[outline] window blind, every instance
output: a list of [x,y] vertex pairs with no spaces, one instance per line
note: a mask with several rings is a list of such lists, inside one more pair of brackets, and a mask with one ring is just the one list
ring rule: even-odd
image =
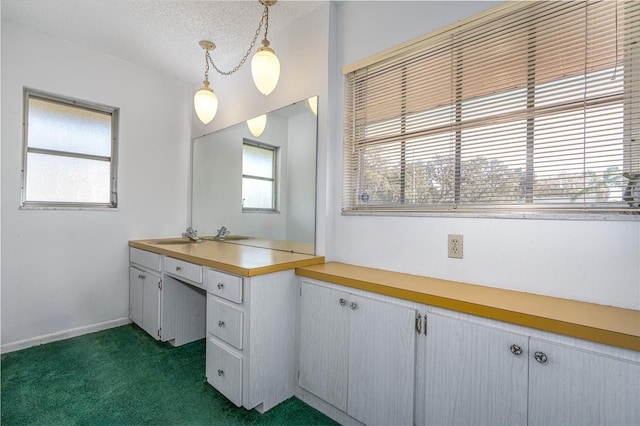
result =
[[538,1],[534,2],[508,2],[482,14],[380,54],[345,69],[345,98],[343,212],[401,212],[523,210],[640,212],[640,65],[638,41],[640,1]]

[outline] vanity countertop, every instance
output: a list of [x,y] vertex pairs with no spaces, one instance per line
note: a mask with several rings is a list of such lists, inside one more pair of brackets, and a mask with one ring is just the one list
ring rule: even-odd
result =
[[185,238],[185,244],[165,244],[179,240],[179,237],[169,239],[158,239],[136,240],[129,241],[128,246],[135,248],[206,266],[223,271],[247,277],[260,275],[323,263],[325,257],[298,253],[294,251],[297,247],[296,243],[256,239],[252,240],[252,245],[239,244],[232,241],[215,241],[207,240],[196,243],[189,243]]
[[334,262],[295,269],[298,275],[434,306],[570,336],[633,350],[640,351],[640,311],[533,294],[389,271]]

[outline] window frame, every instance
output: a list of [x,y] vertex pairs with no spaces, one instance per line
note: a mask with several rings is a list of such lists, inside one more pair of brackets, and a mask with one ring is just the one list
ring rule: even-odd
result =
[[[438,36],[465,24],[481,21],[505,6],[499,5],[480,14],[385,51],[343,68],[345,79],[344,141],[344,165],[342,209],[342,215],[408,215],[464,217],[570,218],[638,220],[639,210],[631,207],[599,207],[591,211],[581,203],[571,207],[554,208],[551,204],[527,202],[520,205],[513,204],[503,205],[489,200],[486,204],[459,206],[461,192],[460,161],[465,156],[461,152],[462,143],[460,125],[465,103],[483,98],[464,99],[456,90],[455,103],[445,106],[455,112],[456,120],[452,123],[439,125],[429,129],[455,129],[455,157],[452,161],[451,166],[455,163],[454,202],[450,204],[404,204],[404,194],[402,182],[407,183],[404,179],[405,167],[403,144],[410,140],[411,136],[403,130],[398,131],[384,143],[397,144],[399,161],[395,166],[399,175],[395,183],[400,188],[394,188],[393,196],[398,200],[367,207],[368,194],[358,190],[365,168],[363,164],[365,152],[360,150],[358,159],[353,154],[360,144],[367,146],[366,137],[362,137],[368,126],[356,123],[361,120],[360,111],[353,106],[359,94],[353,90],[361,72],[365,79],[368,68],[374,66],[374,73],[383,68],[375,68],[377,64],[412,51],[421,43],[428,43],[429,38]],[[623,105],[624,122],[623,129],[625,134],[620,145],[627,155],[627,139],[634,147],[637,162],[637,137],[626,135],[633,126],[633,132],[638,133],[637,126],[628,124],[630,111],[638,111],[638,98],[627,101],[627,92],[616,96]],[[527,74],[527,84],[524,89],[528,109],[535,94],[535,87],[541,83],[534,83],[531,75]],[[527,200],[533,200],[534,172],[527,160],[527,181],[526,194]],[[396,119],[398,128],[405,129],[412,113],[403,111],[401,115],[392,117],[388,123]],[[452,75],[456,78],[455,87],[460,88],[460,83],[457,79],[462,73],[462,62],[458,62],[460,68],[452,66]],[[634,71],[638,68],[638,56],[630,55],[631,60],[624,64]],[[405,80],[396,80],[397,91],[405,93],[407,89]],[[527,134],[532,124],[527,120]],[[532,147],[527,145],[527,158]],[[581,100],[575,104],[584,104]]]
[[[106,210],[114,210],[118,207],[117,184],[118,146],[119,112],[119,108],[50,93],[25,87],[23,91],[23,150],[20,209],[68,209],[89,210],[93,209]],[[29,147],[29,99],[37,99],[42,101],[80,108],[86,110],[111,115],[111,153],[110,157],[76,153],[68,151],[58,151]],[[110,191],[110,199],[109,203],[97,202],[81,202],[75,201],[71,202],[51,201],[30,201],[26,200],[28,165],[28,156],[29,152],[47,155],[103,161],[109,161],[110,177],[109,187]]]
[[[247,179],[272,182],[272,208],[265,208],[245,207],[243,197],[242,204],[242,213],[279,213],[279,202],[278,197],[279,193],[278,188],[279,182],[278,175],[279,147],[267,144],[243,137],[242,154],[244,158],[244,146],[247,145],[257,148],[270,151],[273,153],[272,173],[273,178],[268,178],[252,175],[248,175],[244,173],[244,159],[242,162],[242,182]],[[241,194],[243,191],[243,183],[241,186]]]

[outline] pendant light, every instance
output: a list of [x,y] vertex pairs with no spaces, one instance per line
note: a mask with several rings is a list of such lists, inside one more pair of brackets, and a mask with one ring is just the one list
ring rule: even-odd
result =
[[203,82],[204,86],[199,89],[194,96],[194,107],[197,115],[203,124],[207,124],[212,121],[217,111],[218,105],[218,100],[213,90],[209,87],[209,83],[208,79],[210,51],[216,47],[212,42],[206,41],[201,41],[200,44],[202,48],[206,50],[205,57],[206,66],[205,71],[205,77]]
[[266,126],[267,120],[267,114],[262,114],[262,115],[246,121],[248,127],[251,133],[255,137],[259,137],[263,132]]
[[[270,46],[270,42],[267,38],[269,25],[269,5],[265,5],[265,10],[263,14],[265,21],[265,34],[262,42],[262,46],[258,49],[251,62],[252,76],[255,84],[259,91],[265,96],[270,94],[276,87],[279,79],[280,71],[280,63],[274,51]],[[274,2],[262,2],[263,4],[268,3],[274,4]]]
[[318,104],[318,98],[317,96],[313,96],[313,97],[308,98],[308,103],[310,108],[313,113],[313,114],[317,116]]
[[208,76],[209,64],[220,74],[227,76],[233,74],[242,67],[253,49],[264,24],[265,28],[264,38],[262,42],[262,47],[258,48],[251,62],[252,76],[255,84],[259,91],[266,96],[274,90],[278,83],[280,72],[280,63],[267,37],[269,24],[269,7],[275,5],[278,0],[258,0],[264,7],[263,13],[254,37],[247,52],[236,67],[229,71],[222,71],[215,64],[211,58],[210,51],[215,49],[215,44],[207,40],[203,40],[198,43],[206,51],[205,56],[206,64],[204,86],[198,90],[194,96],[194,106],[197,116],[204,124],[208,124],[216,114],[218,104],[218,100],[214,92],[209,86]]

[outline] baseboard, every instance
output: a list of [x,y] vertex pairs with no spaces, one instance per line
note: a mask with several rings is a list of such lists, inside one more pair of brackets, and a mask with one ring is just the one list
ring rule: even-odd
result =
[[321,412],[333,420],[344,426],[350,425],[351,426],[363,426],[363,424],[355,419],[349,416],[348,415],[307,391],[298,386],[297,387],[295,396],[302,401],[313,408]]
[[112,320],[71,329],[39,336],[10,343],[0,346],[0,353],[4,354],[31,347],[75,337],[124,325],[131,323],[130,318],[121,318],[119,319]]

